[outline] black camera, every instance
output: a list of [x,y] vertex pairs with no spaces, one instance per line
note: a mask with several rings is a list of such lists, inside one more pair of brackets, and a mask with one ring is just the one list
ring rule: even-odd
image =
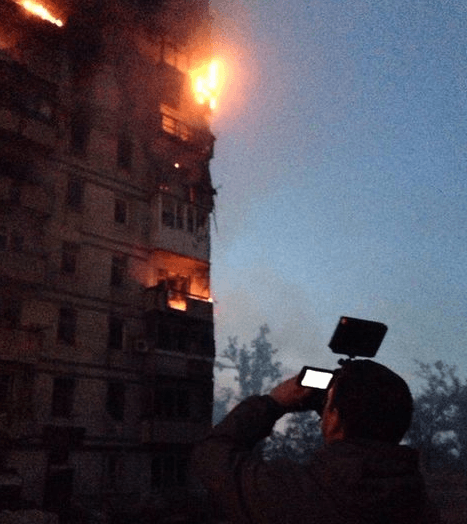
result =
[[[329,343],[330,348],[334,353],[347,355],[350,360],[358,356],[371,358],[375,356],[387,331],[387,326],[380,322],[366,320],[342,316],[339,321],[332,337]],[[326,390],[333,375],[333,371],[307,366],[302,368],[298,381],[301,386],[319,389]],[[342,359],[338,363],[340,364],[344,363]]]

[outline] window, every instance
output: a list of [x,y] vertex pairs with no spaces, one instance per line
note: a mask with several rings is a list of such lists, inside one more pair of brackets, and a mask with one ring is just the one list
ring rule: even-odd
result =
[[80,211],[82,207],[84,199],[84,184],[82,180],[78,178],[73,177],[68,180],[66,203],[68,207],[76,211]]
[[12,376],[5,374],[0,374],[0,414],[7,413],[9,408],[11,405],[11,390]]
[[109,382],[107,392],[106,408],[107,412],[114,420],[118,421],[122,421],[124,417],[125,389],[125,385],[121,382]]
[[7,250],[8,242],[8,233],[6,229],[4,228],[0,228],[0,251],[5,251]]
[[17,252],[21,252],[23,251],[24,243],[24,236],[20,234],[16,233],[13,233],[11,237],[11,250]]
[[121,199],[115,199],[114,208],[114,218],[115,222],[121,224],[125,224],[127,220],[127,202]]
[[176,387],[163,387],[154,389],[152,416],[163,419],[187,419],[190,415],[190,396],[188,391],[184,389],[180,389]]
[[195,217],[195,212],[193,207],[189,206],[187,209],[187,230],[191,233],[195,232],[194,231]]
[[183,229],[184,227],[183,214],[183,209],[184,211],[183,205],[179,202],[177,202],[175,206],[175,210],[176,224],[177,229]]
[[74,379],[65,377],[54,378],[53,386],[52,401],[52,416],[57,417],[69,418],[72,413],[75,384]]
[[165,454],[161,454],[153,458],[151,465],[151,484],[152,488],[159,489],[166,487],[182,487],[186,485],[187,479],[188,461],[187,457],[179,453],[169,453]]
[[71,152],[78,155],[84,155],[86,152],[88,144],[90,131],[89,119],[83,110],[77,110],[73,115],[71,119]]
[[162,224],[167,227],[174,228],[175,226],[175,210],[174,201],[172,197],[163,194],[162,203]]
[[112,256],[111,275],[111,285],[116,287],[120,287],[123,285],[126,273],[127,267],[127,261],[126,257],[122,256]]
[[10,328],[15,328],[20,325],[21,317],[21,305],[20,301],[14,299],[9,297],[0,297],[0,324]]
[[67,274],[71,275],[76,273],[77,265],[77,261],[79,250],[79,245],[75,243],[67,242],[63,242],[62,248],[61,271],[62,274]]
[[158,64],[159,71],[158,72],[158,77],[162,83],[161,96],[161,102],[173,108],[178,108],[180,101],[180,96],[185,77],[183,73],[176,68],[163,61]]
[[76,324],[77,318],[76,311],[69,307],[63,307],[59,310],[58,333],[58,341],[71,345],[74,345],[75,341],[76,331]]
[[130,137],[128,131],[124,130],[120,134],[118,138],[117,153],[117,166],[123,169],[130,170],[132,161],[133,145]]
[[119,350],[123,348],[123,340],[124,324],[122,319],[115,316],[110,316],[108,323],[108,345],[107,343],[109,349],[117,349]]

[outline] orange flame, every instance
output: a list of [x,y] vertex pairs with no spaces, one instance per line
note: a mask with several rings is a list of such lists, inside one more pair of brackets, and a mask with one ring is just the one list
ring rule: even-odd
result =
[[61,20],[54,17],[52,15],[44,6],[31,0],[18,0],[17,3],[30,13],[35,15],[46,21],[47,21],[56,25],[59,27],[63,27],[63,23]]
[[198,103],[203,105],[207,103],[212,111],[218,107],[218,99],[224,83],[225,72],[223,63],[219,60],[214,60],[209,64],[201,67],[190,73],[195,98]]

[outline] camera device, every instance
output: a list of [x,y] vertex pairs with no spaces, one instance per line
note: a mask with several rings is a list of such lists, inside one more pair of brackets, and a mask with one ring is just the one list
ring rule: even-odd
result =
[[[347,360],[352,359],[358,356],[367,358],[371,358],[375,356],[387,331],[387,326],[381,322],[359,319],[345,316],[341,316],[339,321],[328,345],[333,353],[347,355],[349,359],[341,359],[337,362],[341,365]],[[333,371],[309,366],[304,366],[299,374],[298,381],[301,386],[315,388],[315,389],[326,390],[333,376]]]

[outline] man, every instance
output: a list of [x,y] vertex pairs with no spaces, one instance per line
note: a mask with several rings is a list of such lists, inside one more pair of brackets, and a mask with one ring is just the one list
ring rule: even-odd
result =
[[[324,400],[317,390],[300,386],[295,377],[280,384],[267,395],[251,397],[240,403],[195,449],[193,459],[195,473],[223,508],[230,523],[299,524],[431,524],[440,522],[437,513],[431,506],[427,498],[423,481],[418,469],[418,457],[415,451],[399,443],[410,424],[413,406],[412,398],[407,384],[388,368],[369,360],[348,360],[335,372]],[[275,422],[285,413],[312,408],[322,414],[322,431],[325,444],[304,466],[285,459],[271,462],[264,461],[253,452],[254,445],[270,434]]]

